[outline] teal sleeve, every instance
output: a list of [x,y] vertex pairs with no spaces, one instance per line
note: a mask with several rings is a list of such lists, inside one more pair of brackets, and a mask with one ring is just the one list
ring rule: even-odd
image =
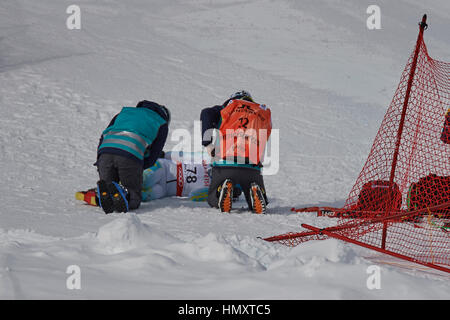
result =
[[208,196],[208,189],[206,186],[205,188],[201,188],[194,190],[189,193],[188,198],[193,201],[199,202],[206,201]]

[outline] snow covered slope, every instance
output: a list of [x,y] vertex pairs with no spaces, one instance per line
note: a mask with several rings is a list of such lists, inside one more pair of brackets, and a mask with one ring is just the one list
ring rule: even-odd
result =
[[[392,260],[363,249],[331,240],[307,243],[293,249],[262,241],[257,238],[299,230],[301,223],[325,226],[335,222],[308,214],[294,214],[288,210],[293,206],[324,205],[341,206],[361,169],[417,36],[417,23],[424,12],[428,14],[430,27],[424,34],[430,53],[436,59],[450,61],[450,43],[448,39],[450,4],[445,0],[425,4],[417,0],[377,1],[381,9],[382,30],[367,30],[366,25],[368,3],[355,0],[333,1],[257,0],[253,1],[199,0],[185,1],[145,0],[81,0],[75,2],[81,9],[81,30],[66,29],[67,9],[74,1],[39,0],[1,0],[0,5],[0,182],[0,299],[54,298],[255,299],[380,299],[384,298],[439,299],[450,297],[448,275],[394,266]],[[246,212],[224,215],[202,203],[194,203],[181,199],[164,199],[145,204],[135,213],[104,215],[101,210],[77,203],[73,196],[75,191],[93,187],[98,177],[93,163],[100,134],[111,118],[124,105],[134,105],[143,98],[160,102],[172,110],[171,134],[176,129],[192,130],[202,107],[222,103],[233,91],[248,89],[256,100],[272,107],[274,128],[280,128],[280,168],[278,173],[265,178],[270,199],[269,214],[259,217]],[[67,268],[76,264],[81,270],[82,290],[66,289]],[[368,267],[374,264],[381,266],[381,290],[369,290],[366,285]],[[168,139],[168,151],[179,143]]]

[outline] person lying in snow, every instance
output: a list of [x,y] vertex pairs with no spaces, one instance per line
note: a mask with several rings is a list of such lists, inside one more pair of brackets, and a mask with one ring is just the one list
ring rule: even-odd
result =
[[[208,190],[211,180],[211,166],[208,159],[203,159],[204,155],[192,153],[180,157],[179,153],[163,152],[153,166],[143,171],[143,181],[141,193],[142,201],[147,202],[157,199],[173,196],[187,198],[193,201],[206,201],[208,196]],[[90,205],[98,206],[98,198],[95,187],[86,191],[82,191],[76,192],[75,198],[82,201]],[[238,200],[241,190],[238,186],[235,190],[233,195],[234,201]]]

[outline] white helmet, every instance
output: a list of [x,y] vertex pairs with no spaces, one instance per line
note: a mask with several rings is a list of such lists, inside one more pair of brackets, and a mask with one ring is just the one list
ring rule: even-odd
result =
[[242,90],[237,92],[236,92],[230,96],[230,99],[237,99],[246,100],[252,102],[254,102],[252,97],[248,91]]

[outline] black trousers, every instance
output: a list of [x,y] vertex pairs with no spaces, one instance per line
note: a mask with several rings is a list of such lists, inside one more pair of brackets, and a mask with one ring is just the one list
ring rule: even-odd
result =
[[212,207],[218,208],[219,195],[217,191],[218,187],[227,179],[231,179],[235,187],[238,183],[241,187],[243,192],[249,208],[251,211],[251,206],[250,189],[251,183],[255,182],[260,186],[263,192],[267,204],[268,203],[263,178],[260,171],[255,169],[243,167],[234,167],[216,166],[212,168],[212,179],[211,183],[209,187],[208,196],[208,204]]
[[100,179],[109,182],[119,182],[128,190],[129,198],[129,210],[137,209],[140,205],[142,198],[141,192],[143,183],[143,166],[136,161],[126,157],[118,155],[104,153],[99,156],[97,163],[97,167]]

